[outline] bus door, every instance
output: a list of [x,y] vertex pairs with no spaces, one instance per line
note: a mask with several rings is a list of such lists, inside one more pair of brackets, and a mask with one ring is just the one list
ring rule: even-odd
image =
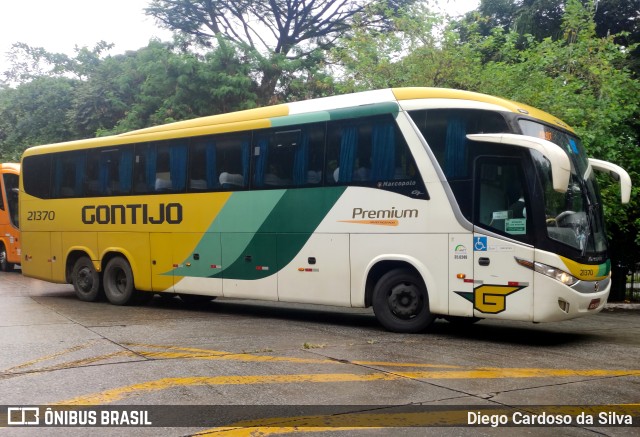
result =
[[534,248],[531,244],[533,236],[531,215],[526,213],[531,211],[525,173],[521,159],[505,157],[478,157],[475,162],[474,183],[474,223],[473,246],[474,277],[473,294],[468,296],[473,303],[474,317],[487,318],[500,318],[529,321],[533,319],[533,271],[516,263],[516,258],[534,260]]
[[12,264],[19,263],[21,258],[19,233],[18,229],[19,225],[18,202],[18,174],[6,173],[0,177],[0,234],[0,243],[4,244],[7,258],[5,261]]
[[50,281],[52,278],[51,232],[42,232],[34,231],[22,234],[22,243],[24,247],[33,248],[34,252],[23,252],[22,272],[27,276]]

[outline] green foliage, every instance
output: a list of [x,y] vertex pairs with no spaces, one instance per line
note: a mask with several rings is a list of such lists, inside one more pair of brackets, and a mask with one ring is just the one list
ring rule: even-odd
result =
[[61,78],[39,77],[15,89],[8,88],[0,91],[0,162],[18,162],[22,152],[26,147],[56,141],[62,141],[74,139],[74,132],[68,121],[67,115],[72,106],[73,94],[78,85],[76,80]]

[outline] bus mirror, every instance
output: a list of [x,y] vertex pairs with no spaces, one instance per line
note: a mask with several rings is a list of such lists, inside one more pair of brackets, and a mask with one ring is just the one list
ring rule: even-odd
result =
[[571,170],[571,164],[568,156],[562,148],[555,144],[549,141],[535,137],[513,134],[506,134],[468,134],[467,138],[474,141],[504,144],[536,150],[549,160],[551,164],[552,180],[554,190],[561,193],[567,192]]
[[621,197],[621,203],[625,204],[629,203],[631,194],[632,183],[629,174],[624,169],[617,165],[606,161],[590,158],[589,161],[591,167],[597,171],[608,172],[614,179],[620,183]]

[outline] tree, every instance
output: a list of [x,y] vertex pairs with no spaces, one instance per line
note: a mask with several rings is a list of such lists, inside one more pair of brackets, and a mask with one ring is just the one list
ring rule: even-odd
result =
[[87,136],[117,133],[185,119],[248,108],[255,105],[255,85],[251,80],[249,66],[228,47],[219,47],[203,56],[174,51],[170,43],[151,41],[148,47],[105,59],[87,80],[82,83],[75,95],[72,117],[75,125]]
[[0,161],[18,161],[23,150],[30,146],[76,139],[75,131],[70,128],[67,117],[72,105],[74,91],[78,84],[77,80],[66,78],[60,78],[40,77],[15,89],[9,88],[0,91]]
[[271,0],[267,1],[244,0],[153,0],[145,12],[152,16],[165,28],[191,36],[195,42],[206,47],[229,44],[241,48],[254,59],[258,81],[257,95],[261,103],[273,102],[277,87],[282,86],[282,79],[313,68],[318,62],[317,52],[327,50],[349,29],[355,20],[366,12],[366,24],[373,28],[384,28],[388,18],[403,5],[412,3],[416,0],[317,0],[313,1],[299,0]]

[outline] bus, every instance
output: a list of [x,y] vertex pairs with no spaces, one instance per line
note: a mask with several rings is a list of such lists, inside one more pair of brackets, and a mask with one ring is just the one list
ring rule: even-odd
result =
[[15,266],[20,264],[21,258],[20,236],[19,229],[18,196],[20,164],[14,163],[0,163],[0,271],[7,272],[13,271]]
[[615,164],[589,158],[574,131],[558,118],[532,107],[491,96],[459,90],[428,88],[396,88],[327,97],[181,121],[111,136],[28,148],[23,154],[20,193],[24,275],[54,282],[72,284],[79,299],[94,302],[103,293],[111,304],[122,305],[144,301],[156,293],[178,296],[188,302],[207,301],[217,297],[251,299],[373,309],[376,318],[388,331],[422,332],[439,316],[457,324],[492,318],[536,322],[557,321],[599,312],[605,304],[611,284],[607,239],[596,170],[614,175],[620,183],[621,203],[629,202],[631,182],[627,172]]

